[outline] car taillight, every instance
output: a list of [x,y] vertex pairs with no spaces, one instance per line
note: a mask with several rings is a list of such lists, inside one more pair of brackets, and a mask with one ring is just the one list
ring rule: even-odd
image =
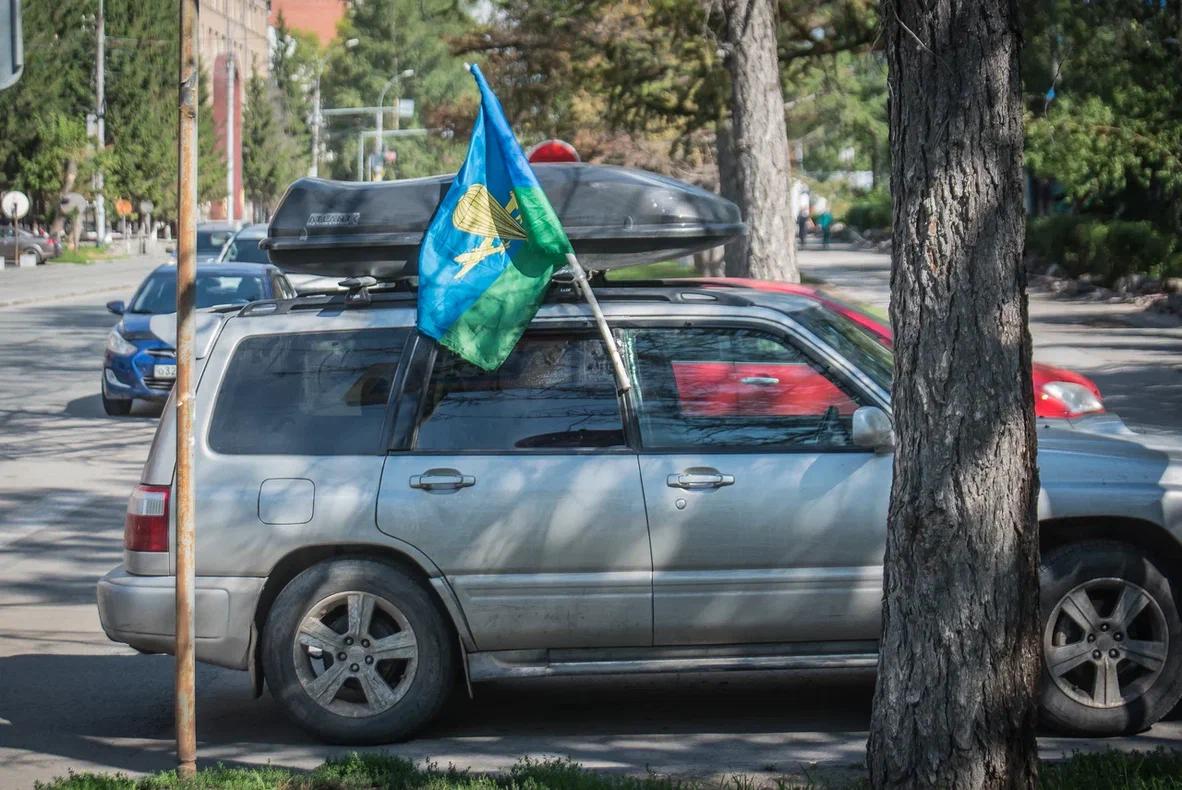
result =
[[169,504],[170,486],[138,485],[129,498],[125,520],[124,546],[128,551],[147,552],[168,552],[169,536]]

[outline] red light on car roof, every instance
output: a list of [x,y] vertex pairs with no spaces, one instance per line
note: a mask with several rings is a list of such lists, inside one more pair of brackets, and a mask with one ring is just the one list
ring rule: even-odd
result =
[[581,160],[576,150],[571,144],[559,139],[550,139],[539,143],[529,150],[527,157],[529,162],[533,164],[544,163],[577,162]]

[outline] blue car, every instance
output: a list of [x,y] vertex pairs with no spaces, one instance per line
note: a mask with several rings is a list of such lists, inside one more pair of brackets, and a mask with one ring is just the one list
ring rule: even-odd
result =
[[[101,390],[103,406],[108,415],[121,416],[129,414],[135,399],[162,401],[168,396],[176,376],[176,358],[173,338],[164,339],[153,333],[150,326],[151,316],[175,313],[176,268],[174,264],[166,264],[157,268],[144,280],[126,305],[121,300],[106,304],[109,311],[122,317],[108,335],[104,360]],[[212,263],[198,266],[196,278],[196,307],[203,308],[224,305],[244,304],[263,299],[282,299],[295,297],[295,290],[280,269],[270,264],[240,263]]]

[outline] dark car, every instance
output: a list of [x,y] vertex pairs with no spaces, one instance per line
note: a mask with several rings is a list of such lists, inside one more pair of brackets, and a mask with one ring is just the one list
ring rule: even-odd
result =
[[196,231],[196,255],[198,264],[217,261],[226,245],[235,234],[235,227],[227,222],[209,222],[205,223],[198,223]]
[[[167,398],[176,376],[175,337],[162,337],[152,329],[152,316],[175,314],[176,267],[171,263],[159,267],[144,280],[126,305],[121,301],[109,302],[106,308],[122,317],[107,337],[101,392],[104,409],[108,415],[128,415],[134,399],[162,401]],[[295,296],[295,290],[277,267],[267,264],[216,263],[198,266],[196,284],[196,307],[203,308],[225,305],[239,305],[263,299],[283,299]]]
[[5,262],[18,262],[18,245],[20,254],[32,254],[35,258],[35,264],[40,265],[60,254],[61,250],[60,244],[54,239],[27,231],[23,229],[15,229],[10,225],[0,227],[0,252]]

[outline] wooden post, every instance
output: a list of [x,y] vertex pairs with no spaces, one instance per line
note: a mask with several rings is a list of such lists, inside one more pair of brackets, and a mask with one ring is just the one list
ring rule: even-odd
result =
[[178,218],[176,295],[177,313],[177,375],[174,394],[177,420],[175,513],[176,533],[176,640],[175,719],[177,746],[178,774],[185,777],[194,775],[196,771],[194,601],[195,565],[193,465],[193,391],[196,251],[198,94],[197,33],[198,0],[180,0],[179,126],[178,143]]

